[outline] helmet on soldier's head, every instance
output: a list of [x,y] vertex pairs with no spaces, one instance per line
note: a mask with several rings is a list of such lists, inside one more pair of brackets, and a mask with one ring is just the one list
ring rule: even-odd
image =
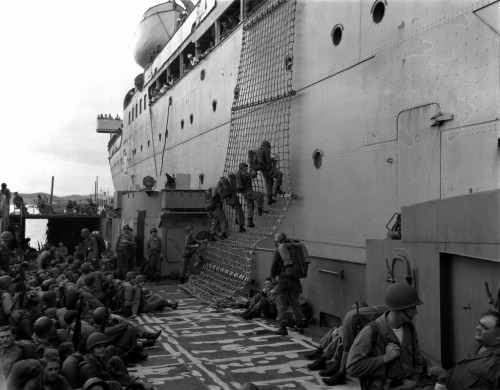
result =
[[12,240],[13,236],[12,235],[9,231],[5,231],[1,233],[0,238],[3,241],[8,241]]
[[136,274],[134,273],[136,272],[131,271],[127,272],[126,276],[125,281],[128,281],[134,278],[135,278]]
[[57,284],[56,280],[54,278],[50,278],[45,280],[44,280],[41,285],[41,290],[44,291],[48,292],[51,285],[53,284]]
[[277,242],[281,242],[287,239],[287,238],[286,234],[282,232],[278,232],[275,236],[274,241]]
[[240,164],[239,162],[238,168],[241,169],[245,167],[248,167],[248,164],[245,162],[241,162]]
[[238,389],[241,390],[259,390],[259,387],[256,385],[252,383],[248,382],[246,382]]
[[4,275],[0,277],[0,290],[4,290],[6,288],[12,283],[12,279],[11,277],[7,275]]
[[127,224],[123,226],[122,229],[123,230],[128,230],[132,231],[133,229]]
[[265,140],[263,141],[262,142],[260,147],[263,148],[261,147],[271,148],[271,146],[269,142],[270,141]]
[[84,384],[83,383],[82,390],[90,390],[95,386],[99,385],[103,390],[110,390],[108,383],[103,380],[99,378],[90,378],[92,379],[88,379]]
[[146,277],[143,275],[137,275],[135,278],[135,283],[144,282],[146,281]]
[[186,234],[193,230],[193,227],[191,226],[186,226],[185,228],[185,232]]
[[83,263],[81,267],[81,271],[85,274],[86,274],[92,271],[92,267],[90,263]]
[[92,317],[94,321],[98,324],[101,324],[104,318],[109,318],[110,312],[110,310],[104,307],[98,307],[98,308],[94,310]]
[[43,304],[46,305],[55,305],[57,301],[57,293],[54,291],[45,291],[41,296]]
[[54,321],[47,317],[40,317],[35,321],[33,329],[34,329],[34,333],[39,337],[43,338],[49,336],[49,335],[52,331],[54,328]]
[[86,342],[86,346],[87,352],[90,352],[92,348],[93,348],[98,345],[104,344],[108,344],[108,340],[106,336],[102,333],[98,332],[96,332],[89,335]]
[[150,233],[157,232],[157,229],[156,228],[152,228],[151,230],[150,228]]
[[81,235],[82,236],[88,236],[90,233],[89,229],[85,228],[83,230],[82,228]]
[[70,340],[70,335],[67,329],[57,329],[56,331],[57,337],[59,344],[61,344]]
[[424,304],[419,298],[416,290],[412,286],[405,282],[398,282],[390,285],[387,289],[385,295],[385,302],[387,307],[391,310],[403,310],[419,305]]

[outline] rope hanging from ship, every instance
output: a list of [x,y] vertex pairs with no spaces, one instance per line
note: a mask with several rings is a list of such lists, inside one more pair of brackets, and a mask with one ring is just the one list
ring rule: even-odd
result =
[[[226,216],[232,233],[229,238],[209,245],[206,257],[206,262],[201,273],[182,286],[188,292],[213,306],[230,306],[235,303],[235,298],[252,278],[252,258],[255,254],[256,245],[261,241],[274,235],[278,227],[283,220],[291,201],[291,188],[289,170],[289,131],[291,96],[295,95],[292,89],[292,68],[296,4],[296,0],[267,0],[244,22],[241,52],[237,83],[235,88],[228,145],[224,169],[224,176],[236,171],[240,162],[247,161],[249,149],[258,148],[263,140],[269,141],[272,146],[272,154],[278,159],[278,167],[283,173],[283,188],[285,196],[276,197],[277,203],[264,205],[268,213],[258,217],[255,222],[256,227],[249,229],[244,233],[236,233],[239,227],[235,223],[235,211],[225,204]],[[253,182],[253,189],[266,194],[265,180],[260,172]],[[246,203],[239,193],[241,203],[247,216]]]

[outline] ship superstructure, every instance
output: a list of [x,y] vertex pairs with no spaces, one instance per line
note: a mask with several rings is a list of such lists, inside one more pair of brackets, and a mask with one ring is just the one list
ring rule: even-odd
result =
[[[433,301],[428,312],[424,310],[418,321],[441,323],[444,307],[436,297],[453,299],[452,281],[444,291],[443,279],[455,262],[442,259],[443,254],[466,256],[459,277],[480,264],[472,258],[488,262],[477,277],[496,286],[500,280],[484,268],[499,270],[499,134],[500,98],[499,1],[311,1],[307,0],[225,1],[200,1],[179,24],[183,8],[171,1],[149,10],[140,25],[153,32],[151,18],[174,21],[160,36],[167,41],[142,38],[138,63],[145,67],[124,99],[123,130],[116,133],[109,144],[111,169],[116,191],[131,194],[143,188],[143,179],[149,175],[156,184],[146,191],[157,192],[167,186],[168,175],[177,177],[176,191],[205,190],[215,185],[220,177],[233,171],[262,140],[269,140],[285,178],[285,196],[266,208],[270,212],[257,220],[257,227],[209,246],[209,263],[196,281],[185,287],[214,304],[228,298],[252,280],[259,282],[268,275],[273,233],[279,229],[307,244],[312,260],[309,277],[304,283],[304,293],[318,318],[331,316],[338,320],[355,300],[381,299],[388,269],[396,279],[402,274],[418,288],[423,300]],[[148,204],[146,226],[182,214],[179,225],[193,223],[189,218],[204,218],[198,191],[195,207],[168,207],[168,202],[181,197],[177,192],[154,195],[136,193],[134,202],[164,199],[157,211]],[[436,360],[452,359],[437,352],[445,340],[440,335],[422,340],[426,352]],[[480,204],[492,211],[487,218],[491,232],[483,236],[481,221],[472,217]],[[464,234],[463,226],[450,216],[462,213],[472,218],[473,234]],[[391,236],[402,240],[385,240],[391,217],[401,218],[401,229]],[[233,232],[237,231],[231,209],[226,210]],[[260,173],[254,186],[264,192],[264,184]],[[160,19],[163,12],[172,12],[168,18]],[[433,226],[433,231],[425,235],[426,226]]]

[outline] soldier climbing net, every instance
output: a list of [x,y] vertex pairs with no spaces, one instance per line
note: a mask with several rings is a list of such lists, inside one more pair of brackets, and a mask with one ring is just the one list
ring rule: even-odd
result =
[[[268,140],[272,147],[271,152],[278,162],[277,166],[283,173],[283,190],[286,196],[276,197],[277,202],[271,205],[267,204],[265,181],[260,171],[253,183],[254,190],[264,193],[266,213],[261,216],[254,215],[256,228],[247,229],[246,233],[237,233],[238,227],[235,222],[235,211],[225,204],[225,212],[232,233],[228,239],[209,244],[206,262],[200,274],[182,286],[187,291],[213,306],[228,306],[232,304],[237,293],[242,290],[251,278],[252,258],[257,244],[262,240],[273,235],[283,219],[291,202],[291,187],[289,177],[289,131],[290,101],[293,94],[292,85],[292,69],[296,0],[269,0],[261,3],[252,15],[244,22],[241,55],[237,83],[234,92],[229,140],[224,169],[224,176],[237,171],[239,163],[247,160],[248,150],[258,148],[263,140]],[[242,195],[238,194],[246,216],[246,203]]]

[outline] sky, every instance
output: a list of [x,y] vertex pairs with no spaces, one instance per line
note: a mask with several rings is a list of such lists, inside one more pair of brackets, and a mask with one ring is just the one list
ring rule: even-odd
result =
[[158,0],[89,0],[82,2],[67,0],[25,0],[21,2],[5,1],[0,4],[0,42],[2,55],[0,66],[3,83],[0,104],[1,123],[0,182],[6,183],[11,192],[29,193],[40,192],[50,193],[52,176],[54,176],[54,195],[93,194],[97,177],[100,191],[110,193],[114,192],[108,161],[107,145],[109,134],[96,134],[96,118],[99,113],[123,116],[122,105],[124,96],[134,85],[134,78],[143,71],[133,60],[130,44],[140,20],[148,8],[162,2]]

